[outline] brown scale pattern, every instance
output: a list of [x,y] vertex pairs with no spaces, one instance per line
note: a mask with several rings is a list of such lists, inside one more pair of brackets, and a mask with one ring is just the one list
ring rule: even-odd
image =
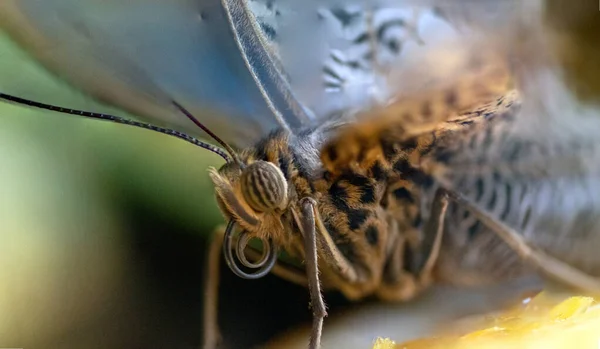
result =
[[[319,179],[309,170],[302,167],[295,149],[290,148],[289,135],[282,131],[274,132],[255,146],[242,152],[241,158],[247,164],[260,160],[272,162],[279,167],[290,185],[290,207],[297,207],[300,198],[310,197],[316,200],[323,225],[339,252],[356,273],[357,280],[349,280],[347,275],[342,275],[327,254],[320,249],[319,266],[325,286],[339,290],[350,299],[359,299],[372,294],[388,300],[406,300],[417,294],[425,285],[420,285],[411,267],[412,260],[420,253],[419,244],[423,238],[420,203],[423,192],[434,184],[428,169],[421,167],[422,162],[433,152],[437,154],[462,132],[475,130],[505,104],[503,97],[497,97],[498,88],[481,91],[482,87],[477,85],[477,97],[486,96],[488,103],[467,112],[459,112],[463,107],[475,103],[473,98],[463,98],[457,93],[444,92],[432,100],[412,100],[410,103],[388,108],[376,118],[346,128],[322,148],[321,155],[323,174]],[[283,221],[283,227],[278,229],[262,226],[259,235],[268,234],[291,254],[299,259],[303,259],[302,240],[289,212],[284,212],[276,217],[257,216],[260,222]],[[235,182],[233,171],[226,166],[218,172],[230,182]],[[411,110],[410,118],[396,116],[402,110]],[[418,115],[429,115],[419,126]]]

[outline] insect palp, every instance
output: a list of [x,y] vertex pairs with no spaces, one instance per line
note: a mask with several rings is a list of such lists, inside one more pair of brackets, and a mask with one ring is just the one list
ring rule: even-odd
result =
[[[235,157],[230,156],[223,150],[211,144],[202,141],[194,137],[173,129],[166,128],[142,122],[135,121],[120,117],[108,114],[91,112],[74,109],[66,108],[34,101],[14,96],[0,92],[0,99],[18,104],[56,112],[66,114],[81,116],[88,118],[100,120],[109,121],[120,124],[132,126],[157,132],[178,138],[219,155],[227,162],[235,161]],[[218,141],[212,133],[206,132]],[[206,127],[202,127],[203,130],[207,131]],[[229,152],[230,147],[227,151]]]
[[260,257],[256,258],[258,262],[251,262],[247,257],[245,252],[249,242],[252,238],[250,236],[246,231],[242,231],[238,237],[238,241],[237,241],[235,250],[236,256],[242,265],[248,268],[257,269],[263,266],[267,259],[268,259],[269,255],[265,253],[261,253]]
[[223,251],[227,265],[237,276],[246,279],[258,279],[263,277],[269,273],[274,267],[278,254],[277,248],[271,238],[263,242],[263,255],[258,262],[251,263],[244,255],[244,251],[250,239],[246,231],[242,231],[236,242],[235,250],[237,259],[244,266],[250,269],[260,269],[253,273],[248,273],[240,269],[233,254],[233,236],[235,224],[235,220],[230,220],[227,226],[223,240]]

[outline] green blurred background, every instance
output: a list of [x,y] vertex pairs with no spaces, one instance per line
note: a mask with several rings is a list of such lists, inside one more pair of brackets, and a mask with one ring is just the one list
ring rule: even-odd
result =
[[[153,132],[4,103],[0,103],[0,298],[0,347],[54,348],[196,348],[201,343],[203,267],[207,242],[214,228],[223,221],[215,203],[207,168],[223,164],[219,157],[176,139]],[[271,276],[263,280],[247,281],[239,279],[222,267],[220,315],[222,331],[229,348],[245,348],[264,341],[279,331],[310,319],[307,291]],[[4,34],[0,33],[0,91],[24,95],[63,106],[127,116],[125,112],[95,103],[87,96],[54,77],[34,61]]]

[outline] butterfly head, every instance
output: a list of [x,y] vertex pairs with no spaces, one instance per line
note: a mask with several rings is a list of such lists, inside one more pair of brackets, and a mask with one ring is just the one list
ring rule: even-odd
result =
[[252,236],[263,239],[274,238],[278,240],[284,228],[280,218],[288,209],[291,194],[287,181],[279,167],[268,161],[259,160],[246,164],[231,163],[224,165],[220,170],[211,169],[210,175],[215,187],[217,201],[221,210],[226,217],[233,220],[243,229],[248,231]]
[[[263,267],[257,272],[253,274],[248,274],[240,270],[235,263],[238,262],[251,269],[256,269],[259,263],[247,261],[243,253],[250,239],[257,238],[263,241],[263,262],[275,261],[276,246],[287,246],[290,242],[291,208],[296,196],[294,186],[290,184],[279,165],[267,159],[257,159],[255,149],[251,148],[241,153],[238,159],[227,163],[218,170],[212,168],[209,173],[215,186],[216,200],[222,212],[229,223],[224,239],[224,249],[226,260],[233,271],[239,276],[246,278],[255,278],[257,274],[261,274],[268,267]],[[275,136],[272,143],[262,148],[269,154],[273,154],[275,149],[280,150]],[[236,247],[232,246],[233,230],[236,225],[242,231],[237,237]],[[232,250],[236,252],[238,259],[234,261]]]

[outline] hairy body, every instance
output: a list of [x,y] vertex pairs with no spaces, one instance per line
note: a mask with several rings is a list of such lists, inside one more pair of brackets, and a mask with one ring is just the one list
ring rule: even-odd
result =
[[[450,151],[458,138],[475,137],[495,118],[511,118],[518,107],[518,96],[514,93],[508,93],[472,110],[460,112],[454,110],[444,114],[445,121],[440,121],[428,131],[408,137],[401,119],[393,124],[388,124],[384,133],[373,124],[370,133],[346,123],[343,117],[331,119],[316,127],[307,128],[293,135],[282,130],[273,132],[256,145],[240,153],[241,162],[248,165],[258,161],[265,161],[277,166],[288,185],[288,207],[272,213],[256,212],[247,206],[242,211],[231,206],[245,206],[244,200],[231,201],[228,192],[242,198],[243,191],[239,165],[231,162],[212,174],[217,190],[217,199],[227,218],[236,220],[253,237],[264,239],[270,238],[296,259],[305,260],[302,236],[293,212],[301,198],[313,198],[317,212],[317,235],[318,267],[324,287],[339,290],[350,299],[359,299],[372,295],[388,300],[406,300],[413,297],[429,284],[441,247],[436,228],[426,228],[437,186],[434,178],[422,164]],[[477,242],[492,232],[471,237],[472,226],[460,225],[461,217],[448,217],[460,229],[447,232],[447,247],[469,238]],[[500,273],[512,274],[521,263],[514,253],[497,238],[502,253],[513,253],[510,259],[516,263]],[[446,261],[440,279],[450,280],[457,270],[447,268],[452,264],[461,265],[460,260]],[[361,157],[341,164],[338,155],[343,158],[347,149],[362,149]],[[446,259],[453,253],[442,252]],[[359,129],[361,136],[351,135]],[[464,220],[473,220],[465,215]]]

